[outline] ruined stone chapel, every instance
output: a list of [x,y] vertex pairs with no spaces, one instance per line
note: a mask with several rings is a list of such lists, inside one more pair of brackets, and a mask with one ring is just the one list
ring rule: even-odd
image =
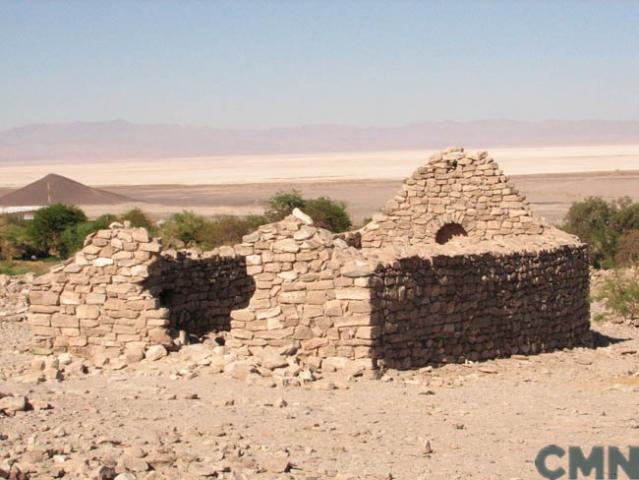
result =
[[582,344],[589,336],[588,249],[578,239],[547,224],[533,214],[528,204],[487,153],[468,153],[457,147],[438,153],[406,179],[400,191],[362,229],[338,235],[313,225],[313,220],[298,209],[282,221],[259,227],[239,244],[206,252],[164,250],[159,239],[151,238],[146,230],[117,224],[88,236],[84,248],[71,259],[35,281],[30,297],[29,318],[36,352],[66,351],[89,356],[97,353],[114,357],[132,350],[143,350],[154,344],[170,344],[180,331],[196,335],[226,331],[226,346],[249,355],[267,348],[277,348],[318,369],[323,362],[356,361],[371,367],[413,368],[433,364],[539,352]]

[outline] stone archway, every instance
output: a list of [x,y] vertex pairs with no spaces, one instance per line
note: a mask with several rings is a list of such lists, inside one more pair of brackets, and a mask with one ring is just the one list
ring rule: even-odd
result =
[[441,244],[445,244],[449,242],[452,238],[459,236],[466,236],[468,235],[466,231],[462,225],[454,222],[450,222],[445,224],[439,228],[435,235],[435,239],[436,243]]
[[426,227],[427,241],[429,243],[446,244],[453,236],[466,236],[473,237],[475,232],[475,224],[474,219],[465,215],[464,212],[455,212],[439,215],[431,220]]

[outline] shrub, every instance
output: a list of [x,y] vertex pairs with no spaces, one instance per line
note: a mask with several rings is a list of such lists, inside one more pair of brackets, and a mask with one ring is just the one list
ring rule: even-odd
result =
[[151,220],[145,212],[139,208],[136,207],[129,210],[122,215],[121,218],[122,221],[129,221],[133,227],[142,227],[152,232],[156,229],[155,223]]
[[29,224],[27,228],[29,239],[34,249],[41,255],[55,255],[59,254],[61,243],[61,236],[63,231],[69,227],[87,221],[87,217],[82,210],[76,207],[62,204],[56,204],[37,210],[33,219]]
[[616,205],[617,209],[615,219],[615,227],[617,231],[639,230],[639,203],[632,203],[628,197],[626,197],[621,199],[617,200]]
[[104,229],[108,229],[111,224],[118,221],[118,217],[112,214],[104,214],[97,218],[92,222],[96,230]]
[[0,256],[6,260],[10,260],[20,258],[29,258],[37,253],[33,246],[29,235],[27,222],[17,216],[9,219],[3,226],[0,235]]
[[7,239],[7,234],[9,227],[10,220],[8,215],[0,215],[0,259],[13,258],[9,254],[10,245]]
[[0,274],[9,275],[22,275],[28,273],[33,273],[36,275],[41,275],[47,273],[56,260],[53,256],[46,259],[36,261],[30,260],[26,261],[22,260],[14,260],[0,261]]
[[240,243],[244,235],[253,231],[261,225],[268,222],[264,216],[251,215],[246,217],[226,216],[218,216],[211,219],[186,211],[172,216],[162,225],[161,234],[165,245],[175,248],[181,248],[185,246],[199,246],[204,249],[210,249],[222,245]]
[[113,222],[108,222],[105,228],[104,223],[97,220],[92,222],[90,221],[84,222],[67,227],[61,234],[60,237],[58,255],[61,258],[68,258],[83,247],[84,240],[89,234],[101,229],[108,228],[108,225]]
[[299,191],[295,189],[288,191],[280,191],[270,198],[265,214],[269,221],[273,222],[281,220],[291,213],[296,208],[305,209],[306,202]]
[[639,319],[639,271],[635,269],[629,269],[624,271],[615,270],[614,274],[605,280],[602,285],[597,296],[598,300],[602,301],[606,308],[619,315],[625,318],[633,321]]
[[352,223],[350,218],[346,210],[346,205],[342,202],[332,200],[326,197],[321,197],[314,199],[307,200],[303,210],[313,219],[315,224],[336,233],[347,231],[351,227]]
[[352,222],[346,210],[346,205],[342,202],[333,200],[327,197],[322,197],[311,199],[304,199],[299,191],[295,190],[285,192],[279,192],[270,199],[265,214],[266,218],[271,222],[281,220],[292,212],[294,208],[298,208],[302,210],[312,218],[317,225],[337,233],[348,230],[352,226]]
[[201,241],[206,223],[206,219],[202,216],[198,215],[191,211],[182,211],[184,212],[174,214],[166,220],[162,226],[161,235],[166,245],[175,248],[181,248],[185,246],[193,246],[201,243]]
[[178,248],[198,246],[204,249],[210,249],[221,245],[241,243],[243,236],[255,230],[262,224],[280,220],[290,214],[294,208],[301,208],[313,218],[316,224],[335,232],[342,232],[348,230],[352,224],[344,203],[325,197],[305,200],[297,190],[287,192],[279,192],[271,198],[264,215],[237,216],[223,215],[210,218],[206,218],[191,211],[184,211],[173,215],[166,220],[160,228],[160,234],[165,245],[172,248]]
[[[639,229],[639,203],[633,203],[629,197],[624,197],[610,202],[598,197],[590,197],[583,201],[573,203],[565,218],[563,229],[578,236],[590,246],[591,263],[596,267],[608,268],[614,266],[618,261],[627,262],[632,258],[632,242],[636,242],[636,235],[624,238],[622,247],[622,239],[627,233]],[[624,252],[618,254],[623,247]]]
[[268,223],[264,216],[250,216],[246,217],[226,216],[219,216],[212,219],[203,239],[204,243],[211,247],[223,245],[240,243],[243,236],[253,231],[263,224]]
[[604,323],[608,318],[606,314],[601,312],[598,312],[593,315],[592,320],[595,323]]
[[616,265],[621,266],[630,266],[639,264],[639,229],[626,231],[619,237],[616,250],[615,261]]
[[[0,259],[9,260],[21,257],[24,253],[17,241],[17,237],[26,237],[23,235],[17,235],[19,229],[21,234],[24,229],[24,221],[19,217],[12,215],[0,215]],[[19,224],[20,227],[16,228]]]

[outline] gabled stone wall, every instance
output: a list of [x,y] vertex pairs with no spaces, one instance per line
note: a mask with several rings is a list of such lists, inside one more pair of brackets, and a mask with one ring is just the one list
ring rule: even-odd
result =
[[541,234],[545,231],[543,224],[533,216],[524,198],[510,183],[487,152],[467,153],[460,148],[452,148],[443,152],[434,154],[426,164],[415,171],[412,176],[406,179],[402,188],[394,198],[388,201],[380,214],[376,215],[371,223],[360,230],[362,248],[379,248],[390,245],[422,245],[435,244],[438,230],[450,224],[460,225],[473,240],[486,240],[507,236]]

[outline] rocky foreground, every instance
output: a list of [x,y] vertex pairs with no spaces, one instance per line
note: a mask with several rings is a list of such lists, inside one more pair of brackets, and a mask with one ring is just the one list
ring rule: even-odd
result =
[[137,480],[221,478],[226,479],[518,479],[538,478],[533,462],[539,449],[551,443],[563,446],[625,445],[637,443],[639,421],[636,417],[639,387],[639,331],[629,326],[610,324],[597,326],[599,347],[412,371],[388,371],[375,374],[356,370],[313,372],[277,362],[277,356],[253,364],[229,357],[215,341],[183,347],[179,352],[151,351],[139,362],[120,361],[97,366],[67,355],[34,358],[29,352],[29,333],[26,323],[0,321],[0,478],[48,478]]

